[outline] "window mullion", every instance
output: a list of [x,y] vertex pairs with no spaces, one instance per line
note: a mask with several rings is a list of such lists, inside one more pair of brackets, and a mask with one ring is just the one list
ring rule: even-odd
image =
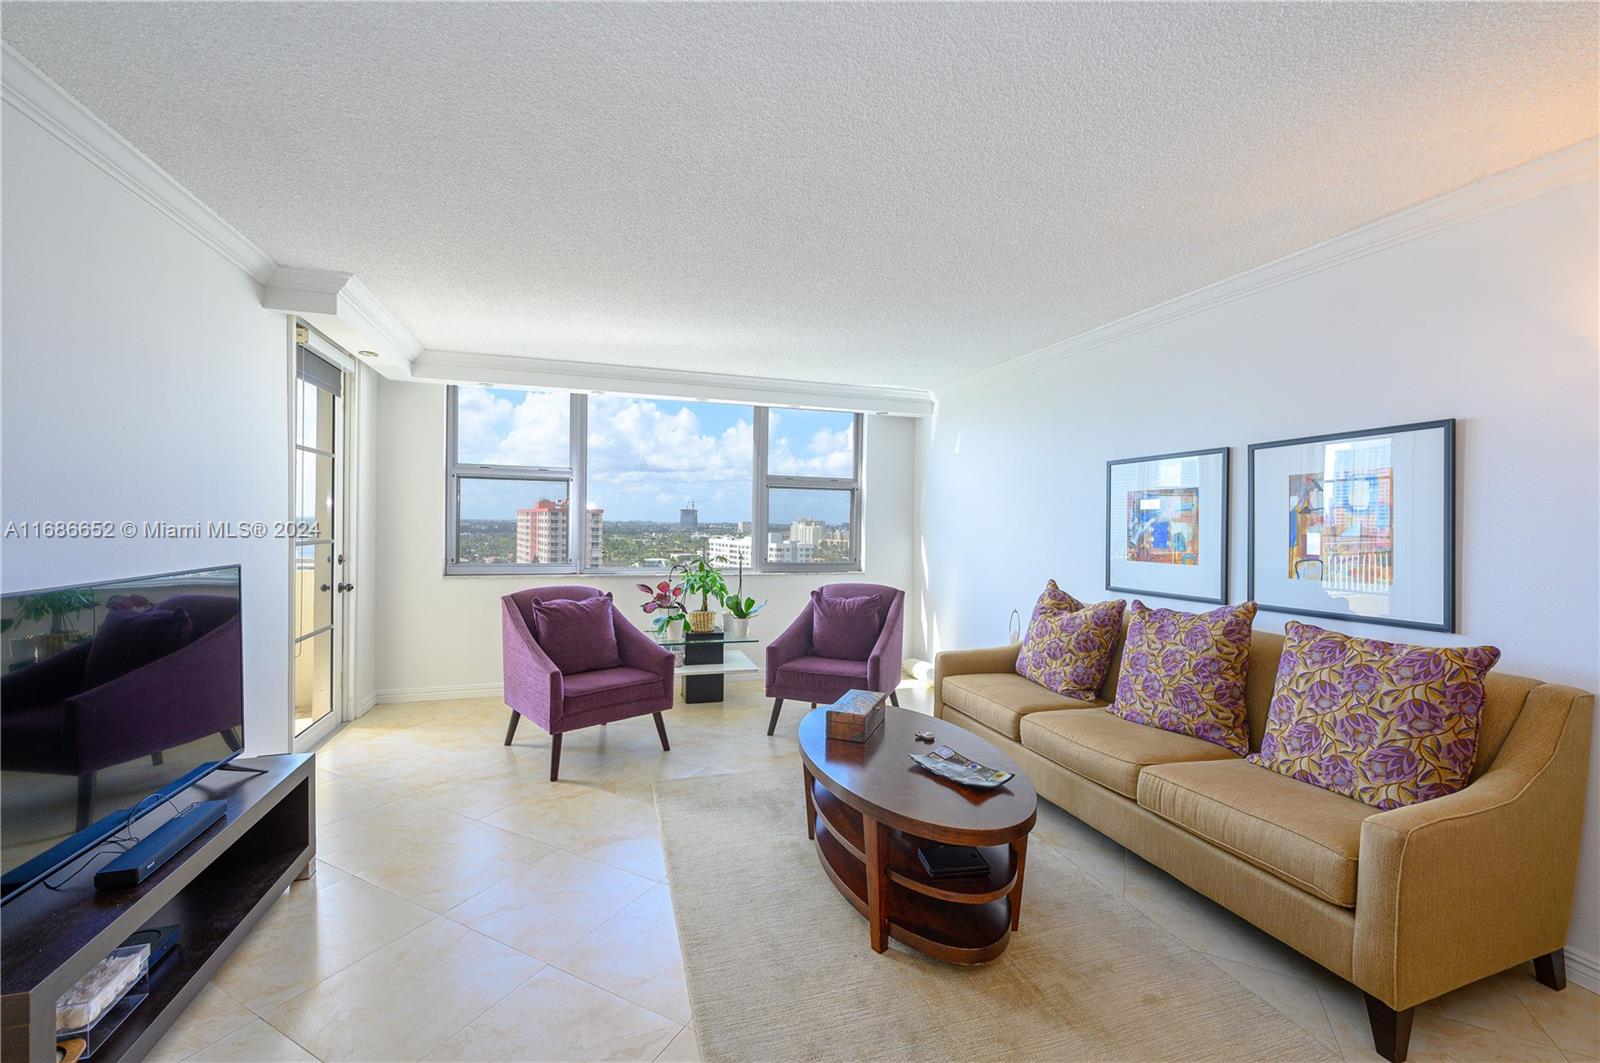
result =
[[753,482],[750,555],[752,572],[761,572],[767,570],[766,548],[768,521],[767,479],[769,430],[769,407],[757,406],[755,410],[753,432]]
[[571,477],[568,483],[568,497],[572,500],[569,525],[570,554],[577,572],[588,572],[591,562],[588,553],[587,500],[587,395],[575,392],[571,395],[570,422],[570,455]]

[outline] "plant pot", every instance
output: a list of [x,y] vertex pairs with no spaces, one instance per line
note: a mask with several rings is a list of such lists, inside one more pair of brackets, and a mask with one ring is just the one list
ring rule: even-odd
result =
[[713,611],[691,611],[686,614],[689,630],[694,633],[701,634],[709,633],[715,630],[717,614]]
[[726,611],[723,615],[723,630],[726,639],[742,639],[748,636],[750,618],[739,618]]

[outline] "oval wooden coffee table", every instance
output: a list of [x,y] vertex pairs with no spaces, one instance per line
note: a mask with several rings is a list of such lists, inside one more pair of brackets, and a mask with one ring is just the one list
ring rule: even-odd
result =
[[[823,867],[842,894],[868,919],[871,948],[883,953],[890,937],[926,954],[952,963],[983,963],[1001,954],[1019,923],[1028,833],[1036,821],[1036,791],[1013,761],[989,742],[952,723],[896,707],[886,707],[884,725],[866,744],[826,739],[826,709],[812,710],[799,724],[809,836],[814,839]],[[927,751],[942,744],[988,766],[1016,773],[1005,786],[991,791],[964,787],[935,776],[913,763],[906,754]],[[988,876],[933,880],[920,865],[916,850],[929,843],[977,845],[991,867]],[[915,741],[917,730],[933,731],[934,744]]]

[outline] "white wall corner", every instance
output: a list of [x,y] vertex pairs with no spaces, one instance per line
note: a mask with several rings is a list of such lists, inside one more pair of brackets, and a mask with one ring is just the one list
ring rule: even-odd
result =
[[355,275],[340,271],[275,267],[263,288],[262,301],[264,308],[300,316],[350,352],[373,351],[377,356],[363,360],[389,379],[410,379],[412,362],[422,350],[421,345]]
[[6,106],[6,119],[21,117],[32,121],[261,284],[266,282],[276,265],[268,255],[37,68],[8,43],[0,47],[0,96]]

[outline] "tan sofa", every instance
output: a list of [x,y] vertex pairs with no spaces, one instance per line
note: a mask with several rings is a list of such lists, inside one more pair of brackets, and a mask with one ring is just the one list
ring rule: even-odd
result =
[[[1493,672],[1487,680],[1478,756],[1470,785],[1459,793],[1386,812],[1255,766],[1211,743],[1131,723],[1107,713],[1120,663],[1120,644],[1098,701],[1082,702],[1059,696],[1014,674],[1019,646],[938,653],[935,668],[935,713],[977,733],[1011,754],[1043,797],[1365,991],[1377,1050],[1396,1063],[1404,1059],[1414,1005],[1533,958],[1540,981],[1557,990],[1565,983],[1563,948],[1574,896],[1594,696],[1581,690]],[[1252,636],[1247,695],[1252,750],[1260,747],[1283,636],[1256,631]]]

